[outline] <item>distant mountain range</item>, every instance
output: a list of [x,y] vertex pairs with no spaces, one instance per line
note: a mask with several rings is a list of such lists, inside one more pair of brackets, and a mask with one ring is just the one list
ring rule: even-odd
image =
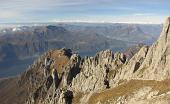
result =
[[70,31],[75,32],[79,32],[80,34],[84,33],[85,34],[97,34],[105,36],[109,38],[120,40],[131,42],[139,43],[143,43],[150,44],[154,42],[158,37],[161,30],[162,25],[152,24],[89,24],[91,25],[87,24],[65,24],[61,25],[63,26]]
[[17,27],[13,26],[14,27],[2,28],[0,30],[0,77],[5,77],[15,75],[21,72],[23,72],[26,67],[33,62],[34,59],[43,53],[49,50],[63,48],[63,47],[72,49],[74,52],[78,53],[83,56],[88,55],[94,55],[96,52],[107,49],[111,49],[113,51],[122,51],[132,46],[136,45],[140,43],[149,44],[156,40],[160,33],[161,29],[161,25],[154,25],[148,24],[144,25],[140,24],[103,24],[73,23],[75,24],[69,23],[62,23],[58,24],[46,25],[35,26],[33,25]]

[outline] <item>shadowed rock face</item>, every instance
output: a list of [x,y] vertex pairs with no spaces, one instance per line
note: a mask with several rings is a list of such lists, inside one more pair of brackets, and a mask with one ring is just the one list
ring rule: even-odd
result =
[[64,93],[64,96],[65,104],[72,104],[73,94],[73,92],[68,90]]

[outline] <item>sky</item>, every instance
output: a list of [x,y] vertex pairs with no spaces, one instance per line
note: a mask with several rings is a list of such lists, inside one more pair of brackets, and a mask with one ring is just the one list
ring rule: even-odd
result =
[[166,17],[170,16],[170,0],[0,0],[0,23],[17,23],[38,22],[97,22],[104,23],[102,22],[115,23],[151,23],[158,24],[163,22]]

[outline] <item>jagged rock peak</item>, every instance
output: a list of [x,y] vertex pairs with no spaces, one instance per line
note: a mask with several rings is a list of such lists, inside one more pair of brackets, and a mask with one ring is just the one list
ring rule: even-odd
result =
[[165,21],[163,25],[165,27],[163,28],[167,30],[168,27],[169,29],[170,23],[170,17],[168,17]]
[[167,34],[168,34],[170,30],[169,31],[170,23],[170,17],[168,17],[165,21],[163,25],[163,29],[161,35],[161,36],[166,35],[167,38]]
[[[54,101],[58,103],[55,104],[61,104],[65,103],[63,101],[67,102],[69,97],[69,101],[71,96],[71,98],[75,96],[80,93],[99,91],[103,89],[108,89],[114,86],[112,86],[115,82],[116,73],[118,73],[120,67],[126,62],[126,58],[124,54],[120,53],[121,52],[114,53],[110,50],[107,50],[99,52],[93,57],[89,57],[81,58],[80,55],[72,53],[73,52],[69,49],[62,48],[64,49],[56,50],[52,50],[41,56],[34,64],[35,65],[30,66],[29,70],[24,73],[21,77],[20,85],[24,87],[23,82],[27,86],[29,94],[28,95],[29,97],[26,102],[31,104],[36,103],[34,104],[39,104],[42,100],[43,99],[44,104],[48,104],[49,99],[52,99],[49,101],[54,102]],[[89,96],[88,93],[87,96]]]
[[[122,72],[122,77],[127,76],[125,79],[131,79],[131,77],[137,79],[162,80],[170,78],[170,69],[169,71],[170,65],[170,50],[169,52],[170,46],[170,29],[169,31],[170,25],[170,17],[168,17],[163,25],[163,29],[161,34],[159,38],[153,45],[148,48],[141,48],[139,52],[135,55],[132,58],[128,63],[123,70],[127,74],[123,73]],[[131,70],[135,67],[135,71]],[[142,51],[144,49],[147,51]],[[137,65],[137,69],[136,67]]]

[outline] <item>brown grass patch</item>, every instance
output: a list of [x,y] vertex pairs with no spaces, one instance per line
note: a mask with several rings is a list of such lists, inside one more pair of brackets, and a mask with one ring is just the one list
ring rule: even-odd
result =
[[54,61],[54,66],[53,67],[58,70],[56,71],[60,74],[62,74],[63,70],[63,67],[68,63],[69,59],[69,57],[65,55],[64,54],[62,51],[58,50],[54,52],[52,52],[51,57],[54,59],[55,63]]
[[74,96],[73,100],[73,104],[80,104],[80,100],[83,96],[84,94],[81,92],[80,92]]
[[157,83],[153,88],[153,90],[158,90],[160,92],[157,94],[161,94],[164,93],[168,91],[170,91],[170,79],[167,79],[163,81],[158,81]]
[[156,90],[160,92],[161,93],[165,92],[170,90],[170,80],[159,81],[149,80],[132,80],[128,82],[111,89],[109,89],[99,93],[94,93],[89,100],[88,104],[96,104],[99,100],[102,103],[110,99],[115,99],[119,97],[124,95],[125,96],[129,96],[133,92],[145,86],[148,86],[153,88],[153,90]]

